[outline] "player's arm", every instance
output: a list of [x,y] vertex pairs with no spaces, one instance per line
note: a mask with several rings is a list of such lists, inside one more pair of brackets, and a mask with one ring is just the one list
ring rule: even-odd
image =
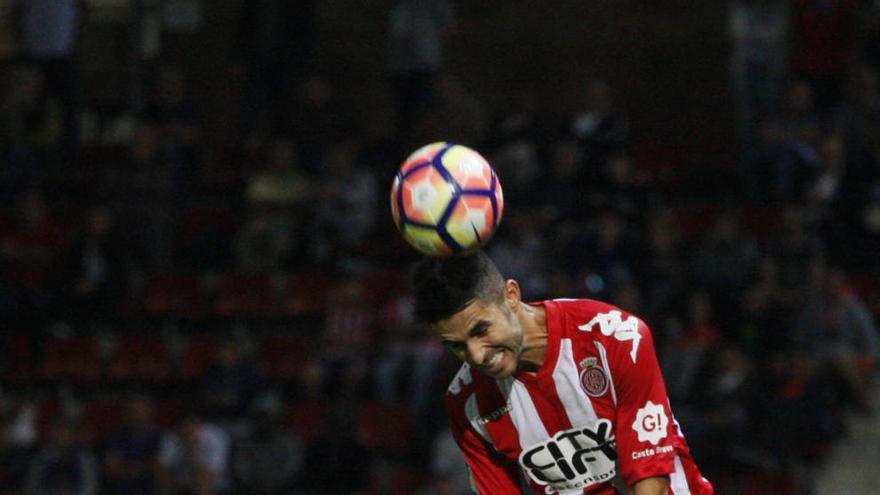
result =
[[615,425],[616,442],[620,461],[621,476],[628,485],[636,488],[635,494],[662,494],[668,483],[668,475],[675,471],[675,459],[676,453],[674,420],[670,409],[665,386],[657,359],[651,332],[645,323],[631,316],[625,315],[624,321],[631,325],[637,323],[637,334],[623,334],[621,339],[610,342],[609,356],[617,399],[617,421]]
[[633,495],[668,495],[669,482],[667,477],[651,477],[640,480],[633,485]]

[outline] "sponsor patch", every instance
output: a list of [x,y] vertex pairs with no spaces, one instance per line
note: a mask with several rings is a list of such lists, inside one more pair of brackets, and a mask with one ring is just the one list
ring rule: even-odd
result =
[[599,419],[593,428],[576,428],[557,432],[551,439],[524,449],[519,458],[520,464],[534,482],[545,487],[544,493],[557,493],[572,490],[582,491],[587,487],[600,483],[610,481],[615,477],[617,455],[612,423],[606,419]]
[[648,401],[643,407],[639,409],[632,427],[637,433],[639,442],[648,442],[656,446],[661,440],[667,436],[667,429],[669,422],[664,409],[662,405]]
[[580,373],[580,380],[583,390],[589,395],[593,397],[598,397],[606,393],[609,387],[609,383],[604,370],[598,366],[591,366],[583,369]]

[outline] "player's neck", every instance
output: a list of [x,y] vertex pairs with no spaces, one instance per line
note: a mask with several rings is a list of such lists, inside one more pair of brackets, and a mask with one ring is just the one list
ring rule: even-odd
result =
[[524,339],[523,350],[520,356],[518,370],[526,372],[535,372],[540,368],[544,361],[546,354],[548,342],[548,332],[546,320],[546,312],[544,308],[540,306],[531,306],[521,302],[519,314],[519,321],[522,326]]

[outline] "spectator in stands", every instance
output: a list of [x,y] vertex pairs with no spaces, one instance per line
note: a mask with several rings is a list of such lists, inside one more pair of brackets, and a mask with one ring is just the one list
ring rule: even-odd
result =
[[[542,171],[539,180],[535,183],[528,186],[525,198],[532,205],[542,208],[547,220],[556,223],[572,222],[583,218],[588,215],[587,205],[593,202],[597,177],[593,169],[586,166],[583,153],[577,142],[572,139],[559,139],[552,144],[548,166]],[[571,227],[563,227],[562,232],[571,230]],[[505,191],[507,186],[505,181]]]
[[159,129],[161,142],[168,142],[184,155],[184,163],[194,167],[196,144],[201,131],[201,125],[196,105],[187,76],[181,68],[170,65],[163,65],[158,69],[155,80],[150,87],[142,118],[157,125]]
[[780,285],[779,272],[777,261],[765,252],[762,256],[757,276],[750,286],[743,292],[740,306],[743,310],[740,319],[739,339],[748,355],[754,358],[764,358],[771,355],[778,355],[791,346],[791,332],[785,331],[792,317],[792,307]]
[[543,261],[547,259],[547,244],[541,232],[542,220],[538,215],[525,212],[512,212],[506,216],[505,221],[510,228],[493,240],[489,250],[494,260],[501,269],[512,278],[520,281],[523,292],[530,297],[539,297],[547,293],[546,272],[548,268]]
[[292,2],[281,0],[257,0],[240,3],[244,11],[240,18],[234,46],[239,51],[237,63],[244,69],[246,81],[243,110],[244,114],[244,135],[250,137],[271,132],[284,119],[288,119],[291,103],[286,96],[291,93],[293,80],[312,68],[312,56],[315,49],[317,0],[303,0]]
[[756,388],[762,386],[760,374],[756,373],[754,361],[737,347],[719,344],[709,351],[699,371],[695,387],[700,393],[693,394],[685,401],[682,413],[677,413],[688,425],[689,443],[695,451],[701,452],[701,459],[719,471],[719,479],[724,480],[730,477],[741,476],[743,472],[754,468],[755,458],[759,457],[753,437],[755,420],[748,406],[756,393]]
[[240,341],[233,338],[227,338],[218,344],[215,360],[202,377],[199,391],[206,416],[219,420],[236,422],[247,415],[255,397],[265,390],[267,383],[262,373],[251,359],[245,355]]
[[296,143],[288,136],[278,136],[269,144],[265,168],[257,172],[246,181],[245,199],[250,211],[249,218],[235,240],[235,247],[238,269],[248,272],[271,272],[285,269],[301,260],[302,238],[307,227],[307,202],[310,197],[311,181],[300,169]]
[[447,428],[436,435],[431,449],[428,479],[423,488],[419,491],[419,495],[468,495],[472,493],[470,481],[470,474],[451,433]]
[[35,455],[30,465],[26,487],[26,492],[35,495],[56,495],[62,493],[68,493],[84,495],[91,495],[99,493],[100,482],[99,468],[90,446],[78,444],[76,439],[77,431],[76,425],[71,420],[61,419],[52,426],[48,444]]
[[868,410],[867,381],[875,368],[880,352],[878,340],[878,329],[869,310],[847,284],[844,275],[837,269],[827,267],[820,258],[812,263],[806,301],[795,321],[793,342],[796,348],[813,356],[819,366],[832,371],[841,382],[845,399],[862,411]]
[[311,361],[309,371],[316,382],[316,387],[326,396],[358,396],[364,392],[368,361],[375,349],[375,317],[365,298],[368,292],[362,279],[355,276],[348,276],[338,282],[329,295],[328,306],[330,310],[325,318],[321,339],[322,353]]
[[398,122],[399,136],[409,136],[420,115],[432,104],[436,94],[438,76],[444,65],[444,51],[446,39],[455,31],[453,5],[447,0],[395,0],[388,14],[388,35],[387,58],[388,70],[393,88],[393,101]]
[[8,162],[1,173],[0,199],[8,198],[21,191],[29,181],[40,180],[46,176],[50,159],[59,151],[60,140],[62,132],[62,108],[57,96],[48,93],[45,87],[45,75],[31,65],[22,65],[13,70],[11,86],[0,104],[0,152]]
[[430,142],[438,136],[443,136],[448,142],[464,143],[476,146],[484,141],[488,126],[488,111],[483,101],[477,96],[468,90],[463,79],[455,74],[445,74],[438,77],[435,100],[430,107],[426,108],[415,126],[414,141],[421,143]]
[[14,311],[16,323],[23,326],[45,323],[46,311],[51,302],[51,281],[52,269],[63,250],[66,234],[63,228],[55,220],[43,192],[37,188],[31,188],[18,195],[13,213],[12,223],[0,232],[0,283],[6,285],[8,290],[0,296],[0,300],[6,299],[6,303],[0,303],[0,307],[5,306]]
[[37,450],[38,432],[38,410],[36,402],[30,397],[30,391],[17,399],[0,390],[0,493],[15,493],[15,488],[23,486],[26,479],[29,465],[33,456]]
[[583,224],[576,236],[565,247],[563,265],[585,282],[579,292],[588,297],[602,298],[615,291],[616,285],[631,278],[633,269],[637,235],[617,210],[612,207],[607,207],[598,214],[595,222]]
[[126,266],[127,247],[117,231],[113,214],[105,207],[98,206],[91,209],[86,213],[82,230],[78,233],[57,264],[54,275],[58,281],[62,314],[81,324],[99,323],[111,320],[118,314],[121,304],[128,295],[128,272]]
[[123,495],[151,495],[156,493],[156,483],[154,467],[158,458],[158,449],[162,431],[153,424],[153,400],[147,396],[137,395],[130,398],[126,404],[126,425],[109,436],[104,454],[104,493]]
[[320,74],[310,74],[300,80],[294,93],[296,97],[291,115],[286,116],[278,126],[277,132],[296,136],[302,167],[308,174],[315,175],[321,171],[325,153],[342,137],[350,133],[352,116],[339,100],[334,87],[327,77]]
[[229,493],[230,483],[229,457],[230,453],[230,437],[223,429],[208,422],[197,412],[191,411],[181,415],[174,429],[165,433],[160,442],[156,476],[160,495],[220,495]]
[[731,86],[735,107],[738,136],[741,145],[749,140],[757,116],[776,112],[784,78],[788,75],[788,38],[790,14],[788,2],[776,0],[737,0],[731,3],[729,26],[732,44],[731,61]]
[[819,155],[818,166],[808,183],[806,187],[806,194],[804,199],[812,211],[810,216],[824,222],[830,219],[832,205],[837,202],[840,192],[841,183],[846,172],[847,164],[847,148],[844,139],[840,134],[832,133],[823,137],[819,145]]
[[84,2],[80,0],[12,0],[13,8],[19,21],[20,45],[25,59],[39,67],[45,79],[47,94],[57,99],[63,107],[63,134],[65,155],[75,150],[78,139],[77,112],[79,105],[79,72],[76,59],[80,37],[80,30],[85,12]]
[[326,156],[323,172],[319,175],[318,192],[318,199],[314,204],[318,232],[313,247],[317,251],[312,255],[317,261],[325,263],[348,257],[355,257],[366,249],[366,243],[376,223],[376,216],[380,198],[376,177],[374,172],[356,161],[359,142],[353,139],[347,139],[334,144]]
[[700,287],[708,291],[712,298],[717,301],[730,301],[721,308],[724,312],[717,314],[722,325],[736,317],[738,309],[735,304],[739,299],[739,294],[750,284],[758,269],[759,253],[755,239],[742,227],[739,210],[721,211],[717,217],[709,233],[700,242],[692,256],[689,269],[692,280]]
[[357,437],[356,432],[357,423],[355,413],[357,409],[355,404],[344,401],[339,401],[332,404],[325,418],[322,433],[309,444],[306,452],[302,492],[307,495],[364,495],[368,494],[373,456]]
[[758,125],[757,140],[751,161],[754,194],[762,201],[775,201],[779,202],[792,201],[802,197],[806,181],[815,167],[818,156],[815,148],[820,136],[822,120],[816,107],[814,90],[805,80],[795,80],[787,88],[781,111],[778,115],[767,115]]
[[486,157],[496,171],[499,177],[503,178],[505,194],[515,197],[529,198],[535,192],[534,188],[540,181],[539,177],[542,171],[539,153],[536,143],[530,138],[525,137],[498,144]]
[[831,110],[840,100],[844,73],[850,60],[854,46],[856,30],[856,16],[857,2],[853,0],[797,0],[794,4],[794,13],[795,51],[793,57],[793,69],[800,76],[808,80],[815,90],[819,109],[824,112]]
[[256,495],[280,495],[295,492],[295,485],[301,476],[304,462],[304,446],[297,434],[283,424],[284,407],[279,397],[273,394],[263,394],[253,404],[249,418],[253,429],[234,448],[233,468],[237,483],[236,493]]
[[644,180],[639,174],[632,156],[623,152],[608,153],[606,160],[600,164],[600,175],[591,189],[590,202],[591,211],[600,211],[604,208],[613,207],[626,221],[634,224],[641,223],[643,214],[648,210],[647,206],[648,194]]
[[577,139],[583,148],[586,159],[589,163],[603,163],[609,154],[616,152],[623,151],[629,143],[630,135],[628,117],[614,102],[609,84],[605,80],[598,78],[590,78],[584,85],[578,108],[574,114],[568,118],[565,130],[567,134]]
[[806,289],[810,284],[811,267],[816,260],[825,258],[827,249],[824,241],[812,224],[804,206],[792,203],[784,206],[780,214],[781,227],[768,246],[768,253],[774,258],[777,269],[781,300],[791,307],[800,307],[803,303]]
[[643,284],[644,289],[643,316],[650,321],[664,321],[667,315],[675,306],[679,298],[679,294],[685,285],[686,276],[682,252],[683,241],[671,210],[667,208],[660,208],[645,218],[642,248],[645,253],[637,257],[634,267],[639,281]]
[[686,318],[682,326],[669,334],[663,346],[663,370],[668,382],[668,390],[671,398],[677,398],[687,401],[692,398],[697,390],[696,383],[700,378],[700,373],[711,356],[712,349],[718,346],[721,334],[712,314],[712,303],[708,293],[696,291],[689,294]]

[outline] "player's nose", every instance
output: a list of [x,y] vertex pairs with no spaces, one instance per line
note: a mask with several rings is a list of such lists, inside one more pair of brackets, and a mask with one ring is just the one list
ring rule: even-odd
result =
[[484,346],[479,342],[475,339],[470,339],[467,343],[467,350],[468,356],[472,364],[482,365],[486,356],[486,350]]

